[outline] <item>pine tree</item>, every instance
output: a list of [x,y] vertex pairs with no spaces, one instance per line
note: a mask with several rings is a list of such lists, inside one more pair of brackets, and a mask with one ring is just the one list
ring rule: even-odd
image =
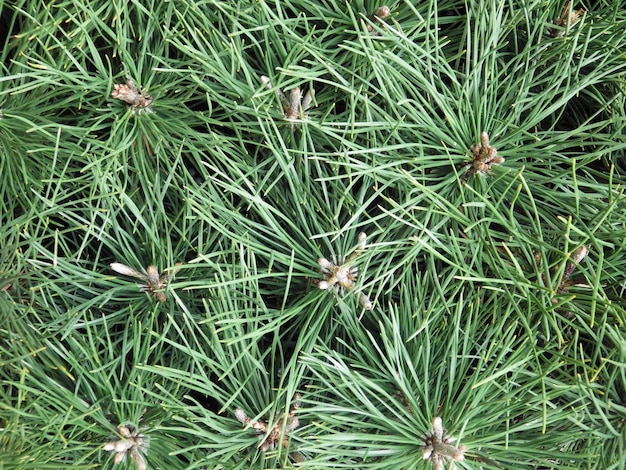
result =
[[450,0],[380,4],[361,1],[106,1],[0,1],[0,379],[0,469],[260,469],[283,468],[340,469],[617,469],[626,467],[626,244],[625,152],[626,3],[622,1]]

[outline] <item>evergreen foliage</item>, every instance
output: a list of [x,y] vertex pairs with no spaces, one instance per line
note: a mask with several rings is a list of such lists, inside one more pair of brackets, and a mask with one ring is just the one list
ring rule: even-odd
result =
[[397,0],[386,5],[364,0],[119,1],[0,1],[0,469],[286,469],[620,469],[626,467],[626,133],[626,5],[625,1],[501,0]]

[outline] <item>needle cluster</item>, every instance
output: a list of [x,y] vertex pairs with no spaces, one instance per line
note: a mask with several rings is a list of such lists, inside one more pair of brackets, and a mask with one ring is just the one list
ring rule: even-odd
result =
[[143,90],[139,90],[132,79],[128,79],[125,84],[115,84],[111,96],[116,99],[118,99],[130,105],[131,109],[131,113],[133,116],[142,112],[149,113],[153,112],[151,105],[153,98]]
[[[276,93],[282,105],[284,115],[284,119],[290,121],[304,120],[308,117],[307,113],[310,107],[314,94],[314,90],[310,89],[303,97],[302,92],[299,86],[297,86],[289,91],[289,99],[281,89],[275,87]],[[270,79],[266,76],[261,76],[260,79],[267,89],[273,89]]]
[[570,278],[578,265],[584,258],[588,255],[589,251],[585,246],[581,246],[572,253],[569,261],[566,263],[562,277],[558,288],[556,293],[562,293],[566,291],[573,283],[573,282]]
[[145,436],[130,426],[120,425],[118,428],[120,439],[108,442],[103,445],[103,450],[115,453],[114,460],[114,464],[119,464],[125,461],[128,455],[134,462],[137,470],[146,470],[147,466],[144,457],[147,452],[149,445],[149,437]]
[[472,146],[472,161],[467,170],[466,177],[473,174],[488,175],[491,171],[491,166],[495,164],[500,164],[504,162],[504,158],[498,155],[496,148],[490,145],[489,135],[483,131],[480,135],[480,144]]
[[442,419],[439,417],[434,417],[432,424],[432,429],[423,437],[424,443],[422,453],[423,460],[431,460],[434,470],[443,470],[447,464],[450,464],[450,470],[456,468],[454,461],[464,461],[464,454],[466,447],[462,445],[458,446],[454,444],[456,440],[455,438],[446,434],[442,424]]
[[[166,286],[170,276],[170,272],[159,273],[157,267],[153,265],[148,266],[146,269],[139,272],[121,263],[111,263],[110,266],[114,271],[120,274],[136,278],[144,282],[144,284],[138,284],[140,290],[146,292],[160,302],[165,302],[167,299],[163,290]],[[171,273],[175,273],[178,269],[174,269]]]
[[[318,263],[322,272],[324,279],[318,283],[318,287],[323,290],[332,290],[342,295],[347,291],[352,290],[355,286],[359,269],[358,267],[351,264],[354,258],[365,249],[367,236],[365,233],[361,232],[358,236],[358,246],[349,258],[338,258],[334,254],[331,262],[326,258],[319,258]],[[359,299],[362,306],[367,310],[373,309],[373,304],[365,294],[361,292]]]
[[289,433],[297,428],[300,424],[295,412],[301,406],[300,395],[296,394],[294,403],[286,414],[282,414],[274,417],[272,421],[258,420],[252,420],[242,408],[237,408],[234,413],[237,420],[251,428],[255,429],[260,436],[261,441],[260,446],[260,450],[264,452],[272,450],[279,446],[285,448],[288,446]]
[[555,19],[553,23],[556,27],[550,27],[548,30],[548,35],[553,38],[563,36],[566,29],[574,25],[579,21],[580,17],[584,12],[583,8],[576,10],[570,9],[571,2],[567,1],[559,17]]
[[374,32],[374,28],[373,24],[379,24],[383,23],[383,19],[387,18],[390,14],[390,8],[387,6],[381,6],[374,11],[368,18],[370,22],[366,25],[367,31],[371,33]]

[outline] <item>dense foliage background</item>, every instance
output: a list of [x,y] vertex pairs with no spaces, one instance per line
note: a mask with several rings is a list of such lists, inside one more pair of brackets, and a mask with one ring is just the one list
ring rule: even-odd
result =
[[[0,1],[0,381],[0,469],[120,468],[203,469],[289,468],[408,469],[455,467],[473,469],[618,469],[626,467],[626,247],[625,150],[626,2],[541,0],[408,0],[384,4],[358,0],[126,1]],[[352,289],[323,289],[320,259],[352,268]],[[151,264],[170,276],[141,293],[136,280],[109,268],[116,261],[141,272]],[[147,108],[111,96],[130,79]],[[287,119],[277,89],[294,100],[296,119]],[[315,93],[308,111],[290,92]],[[446,436],[436,436],[436,417],[442,420]],[[368,234],[364,248],[357,239],[360,232]]]

